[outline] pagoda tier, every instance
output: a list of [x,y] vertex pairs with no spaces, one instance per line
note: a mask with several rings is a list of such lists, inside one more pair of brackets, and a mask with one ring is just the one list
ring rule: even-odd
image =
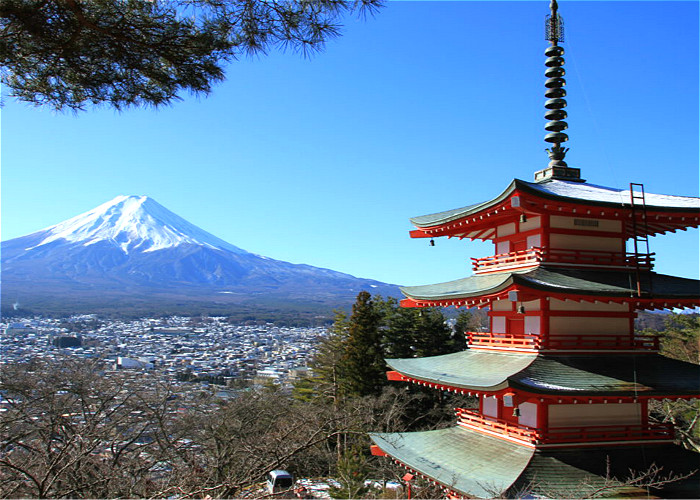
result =
[[691,399],[700,396],[700,366],[671,359],[655,354],[631,354],[624,356],[598,354],[568,356],[560,355],[493,353],[470,349],[458,353],[422,358],[386,359],[391,370],[387,375],[390,380],[414,383],[439,390],[478,397],[478,410],[456,408],[458,425],[474,431],[528,447],[586,447],[606,444],[622,444],[656,442],[672,442],[675,437],[672,425],[655,423],[648,419],[649,400],[672,399]]
[[641,296],[637,296],[637,288],[628,272],[601,270],[554,269],[540,267],[518,272],[495,273],[486,275],[477,275],[453,281],[423,286],[401,287],[401,292],[406,296],[401,305],[405,307],[462,306],[490,307],[493,301],[518,297],[511,302],[527,302],[545,297],[576,300],[606,302],[627,303],[638,309],[660,309],[700,305],[700,281],[648,272],[642,283]]
[[612,354],[571,355],[519,354],[488,352],[472,349],[456,353],[422,358],[386,359],[387,364],[393,370],[388,374],[391,380],[414,382],[444,390],[482,396],[501,395],[512,390],[522,391],[536,399],[575,404],[583,403],[588,404],[591,399],[608,403],[628,402],[632,399],[700,398],[700,365],[675,360],[653,353],[620,355]]
[[[514,179],[502,193],[493,199],[464,207],[409,219],[418,228],[410,233],[413,238],[432,238],[442,236],[488,240],[497,240],[500,236],[498,227],[508,224],[523,224],[523,229],[538,234],[537,228],[545,228],[549,234],[567,234],[567,229],[587,231],[589,235],[622,235],[630,238],[634,233],[653,235],[700,226],[700,198],[646,193],[643,205],[633,205],[630,190],[625,190],[572,181],[554,180],[538,183]],[[529,218],[545,215],[545,224],[528,223]],[[646,225],[633,223],[640,219],[642,210],[646,212]],[[567,227],[561,219],[572,219],[572,227]]]
[[401,289],[406,297],[400,304],[405,307],[458,306],[489,308],[489,332],[466,332],[469,347],[494,350],[511,350],[523,352],[556,351],[562,353],[581,351],[612,351],[659,350],[658,338],[648,336],[636,336],[634,332],[634,320],[637,310],[691,307],[699,305],[700,281],[647,272],[638,283],[633,273],[620,271],[537,267],[526,271],[477,275],[449,282],[423,286],[405,287]]
[[[640,444],[633,446],[612,446],[603,448],[547,449],[525,447],[460,427],[414,433],[370,434],[377,446],[372,451],[378,455],[390,455],[396,463],[442,487],[449,495],[486,498],[511,497],[584,498],[605,492],[605,496],[647,497],[660,493],[653,490],[649,491],[624,484],[630,477],[632,471],[646,471],[653,466],[662,467],[662,475],[688,476],[698,468],[697,454],[670,443]],[[661,493],[664,498],[700,498],[700,484],[694,476],[668,484]]]

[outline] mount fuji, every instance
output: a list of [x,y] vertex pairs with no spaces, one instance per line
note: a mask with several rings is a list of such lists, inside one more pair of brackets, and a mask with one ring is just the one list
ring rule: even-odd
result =
[[197,227],[146,196],[120,196],[87,212],[37,232],[2,243],[2,293],[3,307],[16,303],[31,310],[114,311],[125,308],[130,310],[193,309],[212,310],[234,305],[286,307],[313,305],[326,308],[350,304],[360,290],[398,297],[396,286],[304,264],[293,264],[247,252]]

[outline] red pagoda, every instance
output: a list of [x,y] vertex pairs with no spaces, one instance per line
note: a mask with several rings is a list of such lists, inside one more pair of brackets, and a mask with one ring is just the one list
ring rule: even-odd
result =
[[580,178],[580,170],[566,165],[566,101],[562,23],[555,0],[546,21],[546,110],[550,164],[530,182],[514,179],[498,197],[469,206],[412,219],[414,238],[454,237],[494,241],[496,255],[473,259],[473,276],[445,283],[402,288],[404,307],[464,306],[489,309],[490,332],[467,332],[467,349],[457,353],[425,358],[387,359],[389,380],[408,382],[478,398],[478,409],[456,409],[457,426],[426,432],[372,434],[374,454],[391,457],[396,463],[442,487],[450,497],[522,496],[551,497],[589,496],[604,491],[611,495],[644,493],[626,483],[631,474],[652,471],[685,478],[669,483],[663,490],[664,497],[700,498],[700,479],[692,473],[700,469],[700,455],[674,444],[674,427],[649,421],[649,401],[700,398],[700,366],[660,356],[658,338],[634,335],[636,311],[700,306],[700,281],[653,273],[654,254],[649,252],[648,237],[700,225],[700,198],[645,193],[641,183],[624,190],[590,184]]

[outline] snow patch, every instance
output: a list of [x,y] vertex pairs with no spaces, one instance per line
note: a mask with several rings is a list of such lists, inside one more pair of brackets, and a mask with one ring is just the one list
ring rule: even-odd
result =
[[[553,180],[543,183],[526,183],[537,190],[559,196],[593,201],[626,204],[631,204],[630,190],[619,189],[592,184],[557,180]],[[649,206],[687,208],[700,208],[700,198],[650,193],[645,193],[645,204]]]
[[29,250],[57,241],[62,241],[90,246],[100,242],[106,242],[119,248],[126,254],[136,251],[146,253],[188,244],[204,246],[215,249],[220,249],[242,254],[247,252],[224,241],[188,222],[147,196],[119,196],[101,206],[43,230],[47,235],[43,240]]

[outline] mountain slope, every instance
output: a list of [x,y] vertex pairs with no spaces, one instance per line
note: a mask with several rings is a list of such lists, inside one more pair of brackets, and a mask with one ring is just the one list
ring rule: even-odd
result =
[[121,196],[90,211],[35,233],[2,243],[2,304],[17,302],[28,308],[47,308],[51,304],[81,304],[80,310],[91,307],[124,307],[131,302],[155,303],[168,305],[213,302],[220,304],[255,304],[312,303],[334,307],[347,304],[362,289],[386,295],[399,295],[396,287],[330,270],[302,264],[293,264],[253,254],[224,241],[191,224],[147,196]]

